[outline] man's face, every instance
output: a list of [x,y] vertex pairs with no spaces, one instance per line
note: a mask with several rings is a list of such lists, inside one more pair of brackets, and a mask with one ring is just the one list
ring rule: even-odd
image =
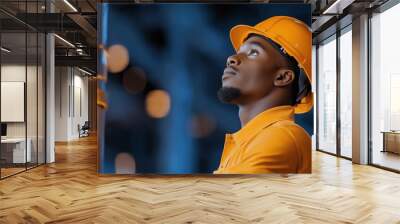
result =
[[285,59],[263,38],[258,36],[252,36],[246,40],[235,55],[228,57],[227,62],[227,66],[224,71],[222,78],[222,89],[235,89],[238,93],[236,99],[226,100],[232,103],[239,104],[254,100],[256,100],[268,95],[275,86],[274,81],[280,68],[286,65]]

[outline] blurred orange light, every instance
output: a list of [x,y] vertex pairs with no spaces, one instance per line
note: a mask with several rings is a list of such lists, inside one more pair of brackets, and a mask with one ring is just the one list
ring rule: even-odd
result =
[[151,117],[156,118],[162,118],[166,116],[169,113],[170,109],[170,97],[168,93],[166,91],[162,90],[154,90],[150,92],[149,92],[146,99],[146,108],[147,112]]
[[127,49],[122,45],[116,44],[117,45],[113,45],[106,50],[107,60],[107,66],[109,71],[113,73],[117,73],[122,71],[128,66],[129,62],[129,53]]
[[135,160],[132,155],[131,155],[128,153],[118,153],[118,154],[115,159],[115,172],[118,174],[134,174],[136,171],[136,164]]

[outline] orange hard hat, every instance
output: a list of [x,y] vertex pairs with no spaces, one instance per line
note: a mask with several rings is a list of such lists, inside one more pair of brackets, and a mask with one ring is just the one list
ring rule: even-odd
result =
[[[254,26],[242,25],[238,25],[232,28],[230,32],[230,38],[234,48],[237,52],[241,46],[250,34],[257,34],[268,38],[281,46],[286,52],[289,55],[296,59],[299,67],[306,75],[310,84],[312,83],[312,64],[311,60],[312,48],[312,34],[310,29],[306,24],[295,18],[287,16],[274,16],[263,21]],[[295,113],[297,114],[309,112],[313,105],[313,94],[311,90],[310,92],[295,105]]]

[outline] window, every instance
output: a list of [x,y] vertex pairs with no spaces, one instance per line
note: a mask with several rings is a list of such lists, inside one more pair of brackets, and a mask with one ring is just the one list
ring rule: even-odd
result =
[[337,95],[336,86],[336,78],[337,74],[336,69],[336,36],[333,36],[325,42],[319,45],[318,52],[318,116],[318,136],[317,134],[318,142],[317,149],[332,153],[336,153],[337,144],[336,137],[336,99]]
[[371,152],[371,161],[373,164],[397,170],[400,170],[400,102],[399,98],[400,94],[400,71],[398,55],[400,51],[400,45],[397,43],[400,38],[400,30],[395,28],[400,20],[400,4],[399,4],[381,13],[373,15],[371,19],[371,72],[371,80],[370,117],[371,123],[370,128],[372,145]]
[[352,35],[351,26],[349,26],[343,30],[340,39],[340,104],[340,152],[341,156],[352,158]]
[[[30,28],[20,21],[0,11],[0,17],[10,22],[8,23],[0,23],[0,88],[1,92],[0,103],[1,125],[0,164],[0,178],[4,178],[37,166],[41,164],[45,163],[45,57],[45,34],[33,28]],[[18,2],[18,6],[21,10],[21,15],[24,13],[37,13],[41,12],[41,5],[44,5],[45,1],[36,1],[34,2]],[[15,6],[16,2],[1,2],[0,6]]]

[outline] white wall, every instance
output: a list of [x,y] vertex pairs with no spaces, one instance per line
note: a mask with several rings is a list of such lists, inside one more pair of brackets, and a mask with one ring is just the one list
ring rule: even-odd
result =
[[69,107],[68,102],[69,98],[68,94],[69,82],[70,79],[69,74],[69,69],[66,67],[56,67],[55,70],[55,141],[68,141],[68,119],[69,115],[68,108]]
[[25,93],[25,82],[7,82],[1,81],[1,108],[4,108],[4,110],[1,110],[1,122],[24,122]]
[[[44,127],[45,123],[43,111],[44,107],[44,97],[43,80],[44,75],[42,72],[42,68],[40,67],[22,64],[3,64],[1,67],[1,82],[24,82],[26,85],[26,105],[22,109],[24,114],[26,111],[27,120],[23,122],[6,122],[7,126],[7,138],[25,138],[25,134],[30,141],[29,141],[32,153],[32,162],[36,162],[36,159],[39,158],[39,163],[44,163],[44,133],[45,135]],[[1,108],[2,111],[10,108]],[[38,152],[40,156],[36,156]],[[2,96],[3,98],[8,96]]]
[[[27,112],[28,128],[32,126],[35,131],[36,129],[36,121],[37,117],[36,113],[29,113],[32,111],[36,111],[37,101],[36,103],[36,80],[30,76],[36,76],[36,66],[27,66],[27,68],[23,65],[13,64],[15,65],[6,65],[1,65],[1,81],[9,82],[10,81],[26,82],[25,78],[26,74],[26,68],[27,70],[28,81],[27,96],[27,106],[30,107],[28,113]],[[7,122],[7,137],[25,137],[25,122]],[[28,138],[29,136],[30,131],[28,129]],[[7,108],[1,108],[1,110],[5,110]],[[32,88],[33,85],[35,88]]]
[[[20,81],[25,82],[25,65],[20,65],[14,64],[16,65],[2,65],[1,68],[1,77],[2,81]],[[32,67],[28,67],[28,71],[30,69],[32,69]]]
[[55,108],[55,122],[56,124],[55,141],[67,141],[79,138],[78,128],[78,124],[82,126],[88,119],[88,78],[81,72],[78,69],[70,67],[56,67],[56,77]]
[[[13,65],[2,65],[1,68],[1,81],[9,82],[12,81],[25,82],[25,76],[26,70],[25,65],[21,65],[15,64]],[[7,137],[25,137],[25,123],[23,122],[10,122],[12,123],[7,123]],[[28,67],[28,71],[32,69],[32,67]],[[5,110],[7,108],[1,108],[1,110]]]

